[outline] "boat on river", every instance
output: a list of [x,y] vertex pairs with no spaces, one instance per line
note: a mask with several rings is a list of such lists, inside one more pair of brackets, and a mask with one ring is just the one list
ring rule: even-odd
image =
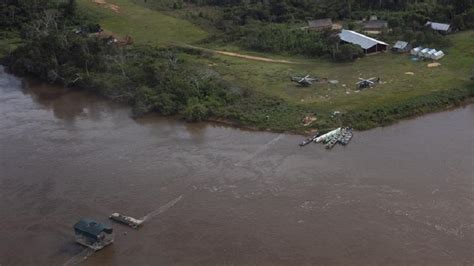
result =
[[123,215],[118,213],[113,213],[109,218],[117,222],[125,224],[133,228],[134,229],[138,229],[144,222],[144,220],[138,219],[128,216]]
[[337,137],[334,137],[331,139],[329,141],[326,145],[326,149],[332,149],[339,141],[340,137],[339,136],[335,136]]
[[349,143],[353,136],[352,128],[345,128],[343,134],[343,135],[340,141],[339,142],[343,145],[347,145]]
[[330,141],[333,137],[341,132],[341,128],[338,128],[336,129],[318,137],[314,141],[318,143],[321,142],[325,143]]
[[316,131],[316,134],[311,137],[308,138],[303,141],[304,142],[299,143],[299,146],[302,147],[307,145],[312,142],[314,142],[319,135],[318,131]]

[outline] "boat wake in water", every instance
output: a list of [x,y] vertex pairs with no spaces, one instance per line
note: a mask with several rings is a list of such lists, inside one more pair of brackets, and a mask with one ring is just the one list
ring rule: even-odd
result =
[[81,251],[81,252],[74,256],[65,263],[64,262],[63,266],[77,265],[83,262],[89,258],[89,257],[95,253],[95,250],[94,250],[90,248],[85,248],[85,249]]
[[[182,199],[183,197],[181,194],[180,196],[176,198],[155,210],[146,215],[140,219],[138,220],[144,222],[148,221],[154,217],[166,211],[172,207]],[[81,263],[88,259],[89,257],[95,253],[95,250],[94,250],[90,248],[86,248],[63,264],[63,266],[76,265]]]
[[171,201],[155,210],[141,218],[139,219],[142,220],[145,222],[162,213],[166,211],[172,207],[182,199],[183,197],[181,194],[180,196]]
[[266,151],[269,147],[273,145],[285,137],[285,135],[283,134],[281,134],[279,135],[264,145],[256,150],[253,154],[251,154],[239,162],[234,165],[236,166],[240,166],[244,163],[250,161],[260,154]]

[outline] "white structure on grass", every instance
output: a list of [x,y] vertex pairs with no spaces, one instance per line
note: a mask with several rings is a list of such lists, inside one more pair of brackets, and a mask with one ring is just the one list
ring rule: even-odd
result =
[[411,55],[420,57],[421,58],[429,59],[438,60],[445,56],[444,52],[440,50],[441,51],[438,51],[435,49],[419,47],[418,47],[411,49],[410,54],[411,52]]

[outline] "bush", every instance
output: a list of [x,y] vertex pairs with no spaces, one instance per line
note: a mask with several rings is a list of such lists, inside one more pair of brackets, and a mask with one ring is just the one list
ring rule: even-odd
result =
[[364,53],[362,48],[356,45],[350,44],[344,44],[340,46],[338,51],[336,52],[335,57],[337,61],[352,61],[356,59],[364,56]]
[[340,40],[334,32],[329,30],[320,32],[307,31],[291,25],[271,24],[267,25],[260,23],[255,23],[257,24],[248,25],[243,28],[242,36],[240,43],[244,48],[263,52],[286,53],[319,57],[327,56],[331,54],[336,45]]
[[185,109],[184,114],[186,121],[191,122],[195,122],[202,121],[208,118],[209,114],[209,110],[208,109],[205,105],[200,102],[198,98],[191,98],[190,100],[189,98],[187,105]]

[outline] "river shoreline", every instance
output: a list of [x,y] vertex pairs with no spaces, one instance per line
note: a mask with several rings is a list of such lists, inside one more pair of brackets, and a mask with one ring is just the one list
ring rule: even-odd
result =
[[[309,136],[319,129],[313,128],[308,127],[307,130],[299,131],[291,130],[272,130],[271,128],[263,129],[256,126],[247,126],[237,121],[232,121],[232,120],[214,117],[215,118],[209,118],[204,122],[214,123],[247,130],[257,132],[267,132],[287,134],[306,136]],[[436,110],[401,118],[389,124],[378,125],[374,127],[356,130],[357,132],[361,132],[371,130],[376,128],[380,128],[389,127],[405,121],[416,119],[427,115],[445,112],[448,111],[452,111],[460,108],[464,108],[474,103],[474,97],[470,97],[464,101],[459,104],[453,105],[449,105]],[[185,121],[185,118],[177,116],[177,120],[178,119]],[[330,130],[327,130],[320,133],[325,133]],[[342,127],[348,125],[339,125]]]
[[[74,241],[73,225],[81,218],[88,217],[106,223],[111,213],[118,212],[137,218],[160,212],[138,230],[112,223],[116,236],[114,244],[88,257],[83,265],[147,265],[152,264],[175,265],[353,265],[382,264],[469,265],[473,263],[472,242],[474,236],[472,175],[474,112],[473,105],[446,112],[436,113],[401,122],[393,126],[358,132],[348,147],[338,146],[329,151],[318,145],[309,145],[303,149],[298,147],[301,136],[247,130],[214,123],[186,123],[176,118],[151,115],[136,119],[131,119],[129,107],[98,97],[94,93],[35,84],[25,84],[14,76],[0,73],[0,195],[1,224],[0,265],[59,265],[84,257],[83,248]],[[183,199],[165,212],[161,212],[161,207],[181,195]]]
[[[291,125],[293,129],[289,128],[277,129],[270,127],[264,127],[257,125],[247,124],[240,121],[222,117],[213,116],[204,120],[204,122],[216,123],[253,131],[262,131],[278,133],[286,133],[290,134],[303,135],[305,136],[310,135],[317,130],[322,133],[327,132],[335,128],[343,126],[351,126],[352,123],[342,124],[335,124],[329,128],[320,128],[314,125],[305,126],[299,125],[300,126]],[[463,107],[468,105],[474,103],[474,98],[473,96],[474,90],[470,88],[469,96],[464,98],[461,102],[456,102],[456,104],[450,103],[446,105],[441,105],[434,108],[432,107],[427,111],[424,110],[419,113],[419,109],[414,114],[401,117],[387,123],[386,122],[373,124],[373,126],[361,128],[355,127],[356,130],[363,131],[373,129],[379,127],[384,127],[393,125],[405,120],[415,119],[416,118],[428,114],[441,112]],[[44,82],[33,77],[20,77],[20,78],[33,81],[39,83]],[[182,115],[177,114],[169,117],[174,117],[179,120],[186,120]],[[96,93],[98,96],[103,97],[111,101],[115,101],[109,97]],[[15,73],[8,72],[8,67],[3,66],[4,72],[15,75]],[[77,88],[63,88],[66,89],[72,89],[80,91],[84,89],[75,87]],[[317,120],[313,123],[317,125]],[[133,118],[139,118],[139,116]],[[159,115],[159,113],[154,113]]]

